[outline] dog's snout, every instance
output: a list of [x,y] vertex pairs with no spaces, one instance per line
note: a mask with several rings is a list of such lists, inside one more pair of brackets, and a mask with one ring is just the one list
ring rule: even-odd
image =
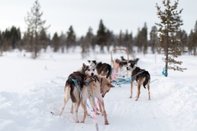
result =
[[94,76],[94,73],[91,73],[91,76]]

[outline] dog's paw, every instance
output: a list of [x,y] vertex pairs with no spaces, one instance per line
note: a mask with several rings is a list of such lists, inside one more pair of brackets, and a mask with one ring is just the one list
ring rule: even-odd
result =
[[96,115],[100,115],[100,112],[96,112]]
[[105,121],[105,125],[109,125],[109,122],[107,121]]
[[79,123],[84,123],[86,121],[83,120]]

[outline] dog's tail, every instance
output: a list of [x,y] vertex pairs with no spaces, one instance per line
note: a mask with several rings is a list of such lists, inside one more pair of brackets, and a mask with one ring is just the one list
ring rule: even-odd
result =
[[137,58],[134,60],[136,64],[138,63],[139,59],[140,58]]
[[146,86],[150,80],[150,75],[148,71],[146,71],[144,72],[145,76],[145,81],[143,83],[144,88],[146,89]]
[[[110,77],[111,77],[112,69],[111,65],[107,64],[108,68],[108,72],[106,78]],[[112,78],[110,78],[110,79],[111,79]]]
[[76,101],[76,98],[74,94],[74,82],[69,79],[66,81],[66,85],[64,86],[70,87],[70,96],[73,103],[77,102]]

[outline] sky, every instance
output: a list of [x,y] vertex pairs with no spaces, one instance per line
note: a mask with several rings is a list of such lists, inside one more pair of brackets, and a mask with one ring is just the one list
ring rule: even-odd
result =
[[[121,29],[124,33],[127,30],[135,35],[136,35],[138,29],[143,27],[145,22],[146,22],[148,28],[148,32],[150,32],[152,26],[153,26],[160,21],[157,15],[156,2],[160,6],[162,6],[162,0],[38,0],[41,5],[41,10],[43,13],[42,20],[46,20],[45,26],[51,25],[47,32],[52,35],[56,32],[61,35],[61,32],[66,33],[71,25],[72,25],[75,32],[77,36],[85,35],[90,27],[93,29],[94,35],[98,29],[99,23],[102,18],[104,24],[106,28],[112,31],[118,35]],[[29,12],[32,7],[35,0],[0,0],[0,31],[4,30],[13,26],[20,27],[22,32],[26,31],[27,27],[24,19],[27,17],[27,12]],[[188,34],[194,27],[196,20],[197,22],[197,17],[196,13],[197,11],[196,4],[197,6],[197,1],[193,0],[179,0],[178,10],[183,9],[181,16],[184,24],[181,28],[185,30]],[[174,0],[171,2],[174,3]]]

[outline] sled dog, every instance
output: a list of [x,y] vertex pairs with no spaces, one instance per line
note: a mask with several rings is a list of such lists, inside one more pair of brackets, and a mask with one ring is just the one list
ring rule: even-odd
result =
[[66,104],[71,97],[72,103],[71,112],[73,112],[73,108],[74,108],[75,118],[75,122],[77,123],[79,122],[78,117],[78,109],[81,102],[82,107],[84,110],[84,114],[83,118],[81,122],[84,123],[87,114],[87,110],[85,105],[85,101],[88,97],[89,98],[91,106],[95,109],[95,97],[98,98],[99,102],[100,104],[101,102],[101,108],[99,108],[103,111],[105,124],[108,124],[108,119],[107,121],[106,113],[104,105],[104,100],[103,102],[102,96],[104,97],[106,93],[107,92],[108,92],[113,85],[106,79],[108,78],[102,78],[96,75],[93,75],[92,77],[92,72],[89,71],[91,71],[87,65],[83,64],[82,68],[79,70],[70,74],[66,82],[64,89],[65,94],[64,98],[64,102],[61,110],[59,114],[61,116],[64,110]]
[[148,93],[148,98],[150,101],[150,76],[149,72],[143,69],[142,69],[135,64],[137,63],[133,63],[131,62],[127,68],[127,70],[130,70],[131,72],[131,80],[130,91],[131,95],[130,93],[130,98],[132,98],[132,93],[134,80],[135,81],[137,82],[137,95],[135,100],[137,101],[139,98],[140,94],[140,90],[142,83],[144,87],[145,88],[145,90],[147,85]]
[[[121,60],[120,65],[125,66],[127,66],[127,61],[126,63],[127,60],[122,56],[121,55]],[[134,64],[136,63],[136,65],[139,60],[139,58],[137,58],[133,60],[129,60],[128,62]]]
[[[94,72],[91,72],[90,67],[84,64],[83,64],[82,68],[77,71],[72,73],[72,75],[71,73],[66,81],[64,89],[65,94],[64,99],[64,101],[61,112],[58,114],[61,116],[64,110],[66,104],[71,97],[71,99],[74,107],[75,115],[75,121],[78,122],[79,122],[78,119],[78,108],[80,104],[81,97],[80,96],[80,91],[84,86],[84,81],[87,76],[93,76],[94,74]],[[88,85],[91,86],[92,86],[92,84]]]
[[111,65],[110,65],[106,63],[98,62],[95,60],[88,60],[88,61],[90,65],[90,68],[91,66],[93,70],[94,68],[96,73],[97,74],[101,76],[104,76],[110,80],[111,80],[111,72],[112,70]]
[[91,81],[95,81],[94,82],[96,86],[92,87],[90,85],[89,90],[88,92],[87,88],[89,87],[83,87],[82,92],[83,96],[81,104],[83,109],[84,109],[84,114],[82,122],[85,122],[85,119],[87,115],[87,111],[85,103],[84,103],[87,98],[89,98],[91,105],[94,111],[96,112],[98,111],[98,107],[97,109],[95,102],[95,98],[97,98],[99,102],[99,107],[100,111],[103,115],[104,119],[104,124],[107,125],[109,124],[107,117],[103,98],[108,91],[109,93],[109,90],[113,87],[114,87],[109,81],[107,78],[96,75],[95,74],[92,78],[91,76]]

